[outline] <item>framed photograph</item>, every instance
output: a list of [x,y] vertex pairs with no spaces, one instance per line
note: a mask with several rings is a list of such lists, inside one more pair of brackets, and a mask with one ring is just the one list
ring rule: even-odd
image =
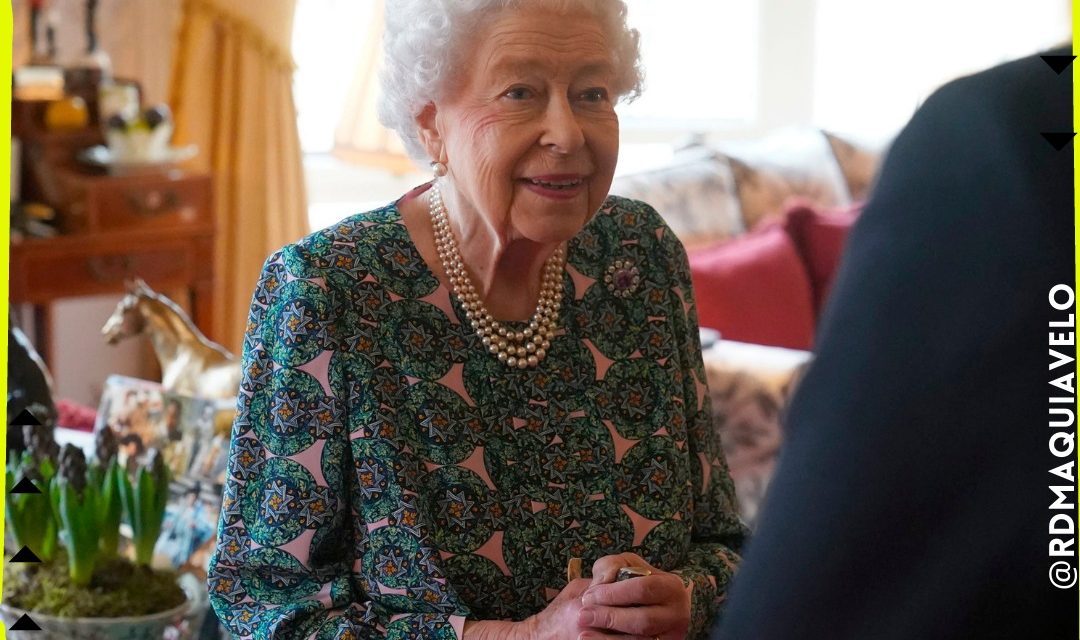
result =
[[180,478],[170,484],[170,496],[160,536],[154,550],[154,566],[166,567],[182,571],[190,571],[205,578],[208,569],[209,553],[201,553],[205,548],[212,551],[220,508],[220,492],[193,478]]
[[107,379],[103,389],[94,431],[98,432],[107,427],[115,432],[119,445],[118,461],[130,470],[146,460],[147,450],[164,445],[164,431],[160,423],[164,413],[164,391],[159,383],[113,374]]
[[114,431],[120,444],[119,462],[132,471],[145,460],[148,450],[157,449],[162,453],[174,479],[190,477],[203,483],[207,489],[220,489],[223,484],[228,452],[229,435],[235,401],[216,401],[192,397],[165,391],[159,383],[116,375],[106,379],[94,432],[107,427]]
[[198,426],[199,445],[195,450],[186,474],[190,478],[221,491],[224,485],[226,469],[228,460],[232,423],[235,416],[236,400],[228,400],[202,401],[198,408],[199,413]]
[[115,432],[120,445],[118,461],[132,473],[147,459],[147,452],[153,448],[160,451],[171,473],[170,494],[161,533],[154,550],[154,566],[206,575],[210,555],[214,546],[220,503],[227,463],[232,421],[235,414],[235,400],[208,400],[165,391],[159,383],[116,375],[106,379],[94,432],[109,428]]

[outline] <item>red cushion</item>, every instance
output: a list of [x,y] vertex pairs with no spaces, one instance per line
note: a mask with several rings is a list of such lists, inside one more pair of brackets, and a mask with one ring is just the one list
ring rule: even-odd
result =
[[724,339],[808,350],[812,345],[814,329],[814,312],[810,282],[796,247],[781,224],[772,224],[761,227],[749,234],[691,254],[689,260],[696,297],[700,326],[718,329]]
[[842,210],[820,211],[807,204],[799,203],[788,209],[784,218],[784,223],[802,258],[809,276],[813,294],[815,317],[821,312],[830,292],[840,261],[849,230],[861,211],[862,203]]
[[61,399],[56,402],[57,414],[57,425],[59,426],[83,431],[92,432],[96,421],[97,412],[91,407],[66,399]]

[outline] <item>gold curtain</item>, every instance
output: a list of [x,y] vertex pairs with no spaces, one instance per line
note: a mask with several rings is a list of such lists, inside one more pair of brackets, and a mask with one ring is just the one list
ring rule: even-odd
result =
[[240,351],[253,289],[265,258],[273,251],[309,232],[301,151],[292,92],[293,63],[290,47],[295,0],[183,0],[181,21],[175,52],[170,102],[175,110],[176,144],[194,143],[200,146],[196,166],[214,174],[216,232],[214,293],[215,323],[210,335],[235,353]]

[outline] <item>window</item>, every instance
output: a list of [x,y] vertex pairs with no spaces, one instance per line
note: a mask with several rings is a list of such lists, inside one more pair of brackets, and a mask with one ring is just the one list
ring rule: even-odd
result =
[[642,59],[645,65],[646,89],[638,100],[621,108],[623,129],[645,129],[713,130],[733,127],[753,121],[757,112],[759,0],[626,0],[629,9],[628,22],[641,33]]
[[327,153],[332,149],[335,129],[342,116],[342,110],[354,71],[366,44],[369,22],[374,12],[374,0],[299,0],[295,13],[292,46],[297,68],[294,78],[294,93],[297,111],[301,147],[305,153]]
[[817,0],[815,63],[814,120],[820,127],[871,139],[894,135],[933,91],[951,79],[1033,53],[1065,41],[1070,35],[1069,0],[905,0]]

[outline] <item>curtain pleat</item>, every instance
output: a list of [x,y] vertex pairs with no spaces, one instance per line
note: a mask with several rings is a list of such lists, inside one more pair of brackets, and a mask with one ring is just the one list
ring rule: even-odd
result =
[[289,45],[295,0],[184,0],[175,61],[172,90],[177,128],[177,144],[199,144],[200,154],[195,161],[215,175],[216,247],[213,337],[231,350],[239,353],[253,290],[263,261],[272,251],[309,233],[301,154],[292,91],[292,64]]

